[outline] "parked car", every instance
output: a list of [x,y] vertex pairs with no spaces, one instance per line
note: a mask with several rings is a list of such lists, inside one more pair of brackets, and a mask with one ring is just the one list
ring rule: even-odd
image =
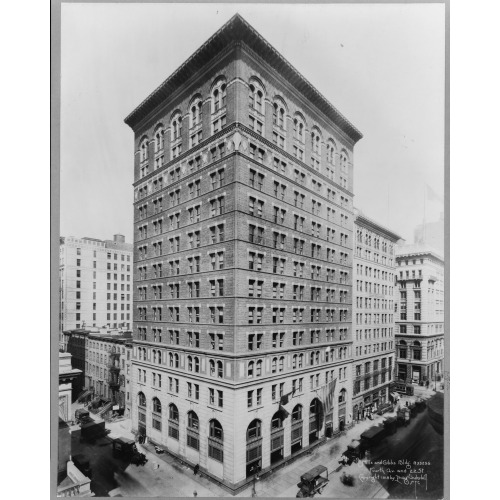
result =
[[313,497],[317,493],[321,494],[322,491],[329,481],[328,476],[328,470],[325,466],[319,465],[301,476],[300,481],[296,486],[300,489],[296,495],[297,498],[308,497]]

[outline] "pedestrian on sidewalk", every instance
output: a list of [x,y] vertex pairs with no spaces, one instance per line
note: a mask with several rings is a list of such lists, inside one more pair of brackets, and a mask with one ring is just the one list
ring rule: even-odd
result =
[[196,475],[198,473],[199,469],[199,464],[196,464],[193,469],[193,474]]

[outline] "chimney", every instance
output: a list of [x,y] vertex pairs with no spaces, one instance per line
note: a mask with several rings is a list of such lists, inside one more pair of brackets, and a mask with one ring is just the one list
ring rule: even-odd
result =
[[116,243],[125,243],[125,236],[120,234],[115,234],[114,236],[114,240],[112,240]]

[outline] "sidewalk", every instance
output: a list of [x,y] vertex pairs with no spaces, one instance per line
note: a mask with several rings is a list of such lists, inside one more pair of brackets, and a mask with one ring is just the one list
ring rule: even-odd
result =
[[[361,461],[348,467],[340,467],[338,461],[350,442],[354,439],[358,439],[363,432],[373,426],[380,424],[385,418],[395,415],[395,411],[380,416],[376,415],[372,420],[367,419],[358,423],[343,436],[327,439],[326,443],[316,448],[312,455],[304,455],[285,467],[257,482],[256,491],[258,497],[295,497],[298,490],[296,485],[300,480],[300,476],[316,465],[325,465],[328,469],[330,482],[322,494],[326,497],[349,498],[388,498],[388,492],[376,481],[368,480],[371,476],[370,472]],[[344,470],[356,477],[355,485],[351,487],[344,486],[340,481],[340,476]],[[251,484],[248,488],[239,493],[236,497],[250,497],[252,488]],[[363,480],[358,479],[361,473]]]

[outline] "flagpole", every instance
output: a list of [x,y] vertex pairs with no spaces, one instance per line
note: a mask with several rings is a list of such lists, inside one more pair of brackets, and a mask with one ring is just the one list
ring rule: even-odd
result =
[[387,213],[388,220],[387,218],[388,223],[387,223],[390,228],[390,185],[388,180],[387,199],[387,206],[388,214]]
[[424,245],[426,241],[426,205],[427,191],[425,181],[424,183],[424,214],[423,225],[422,238]]

